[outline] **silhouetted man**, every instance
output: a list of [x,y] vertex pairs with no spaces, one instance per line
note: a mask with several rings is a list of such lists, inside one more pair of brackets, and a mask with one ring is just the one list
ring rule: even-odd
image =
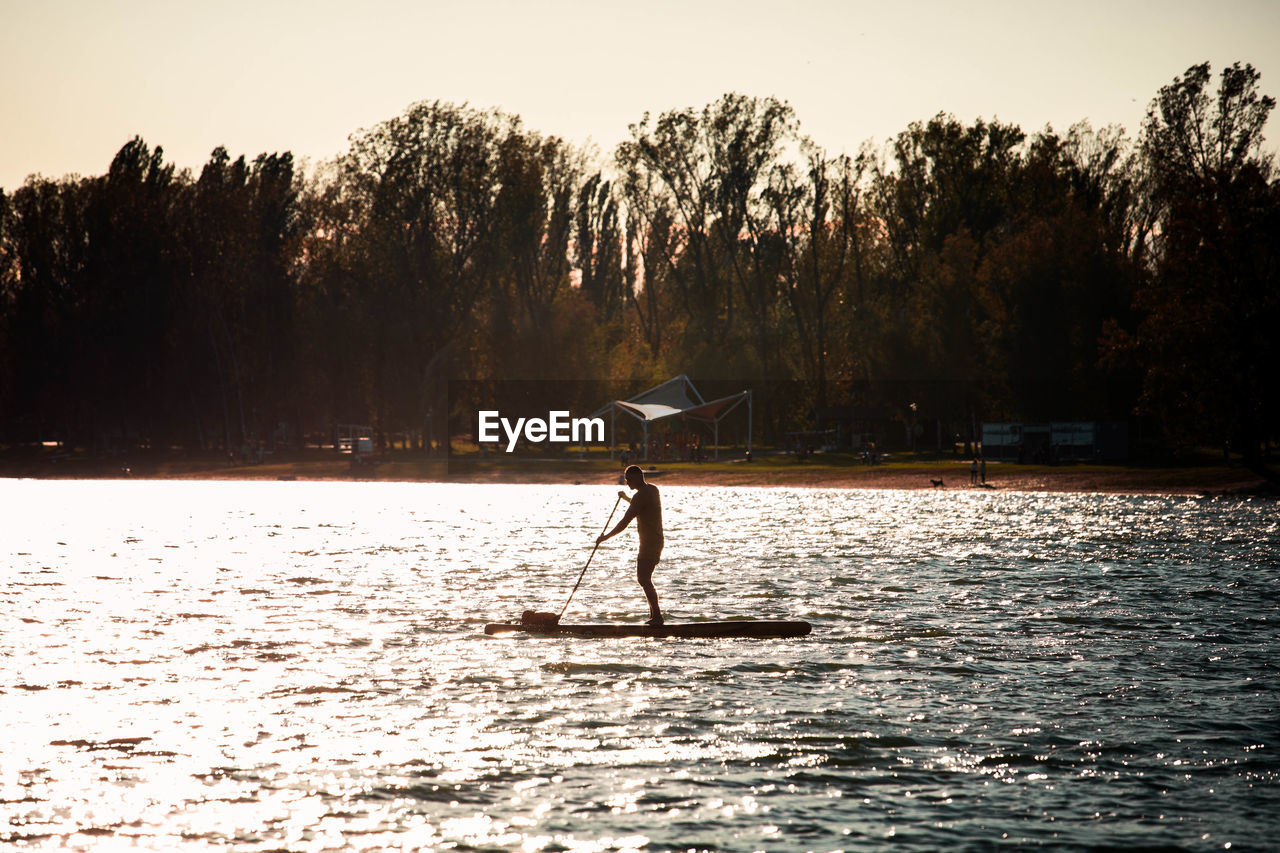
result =
[[639,538],[639,549],[637,559],[637,578],[647,598],[650,613],[649,626],[661,626],[663,622],[656,591],[652,581],[652,574],[660,558],[664,543],[659,489],[644,480],[643,473],[639,466],[631,465],[625,471],[625,481],[628,487],[635,491],[635,496],[628,497],[623,491],[619,493],[620,497],[627,499],[630,505],[624,516],[612,530],[598,537],[597,545],[621,532],[635,519]]

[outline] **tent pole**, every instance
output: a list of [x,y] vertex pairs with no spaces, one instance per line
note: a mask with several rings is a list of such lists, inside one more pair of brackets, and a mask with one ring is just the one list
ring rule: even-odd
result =
[[610,461],[615,460],[616,442],[616,406],[611,406],[610,433],[610,443],[611,447],[610,454]]
[[648,436],[647,419],[642,422],[643,430],[644,452],[644,461],[649,462],[649,443]]

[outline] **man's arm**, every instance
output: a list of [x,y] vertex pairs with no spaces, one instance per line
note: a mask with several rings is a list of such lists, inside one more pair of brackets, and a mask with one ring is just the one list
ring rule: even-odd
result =
[[596,541],[597,545],[618,534],[627,527],[637,514],[637,501],[632,501],[629,506],[628,510],[620,521],[611,531],[598,537]]

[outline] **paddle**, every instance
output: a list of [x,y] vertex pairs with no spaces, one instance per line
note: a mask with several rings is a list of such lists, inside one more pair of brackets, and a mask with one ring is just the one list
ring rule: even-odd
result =
[[[558,624],[580,584],[599,546],[598,540],[592,550],[585,565],[559,614],[544,613],[533,611],[524,611],[521,621],[525,624],[546,627],[553,627]],[[618,497],[607,521],[601,531],[601,535],[607,531],[618,506],[623,498],[624,493],[619,492]]]

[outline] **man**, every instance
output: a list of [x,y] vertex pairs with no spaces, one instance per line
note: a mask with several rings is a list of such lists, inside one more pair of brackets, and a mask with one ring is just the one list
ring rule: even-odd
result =
[[621,532],[635,519],[639,538],[639,550],[637,558],[637,578],[647,598],[651,618],[646,623],[651,626],[661,626],[664,622],[659,606],[656,590],[652,582],[652,574],[660,558],[664,543],[659,489],[644,480],[642,469],[632,464],[624,472],[626,485],[636,493],[629,498],[623,491],[618,494],[631,504],[624,516],[612,530],[598,537],[597,545]]

